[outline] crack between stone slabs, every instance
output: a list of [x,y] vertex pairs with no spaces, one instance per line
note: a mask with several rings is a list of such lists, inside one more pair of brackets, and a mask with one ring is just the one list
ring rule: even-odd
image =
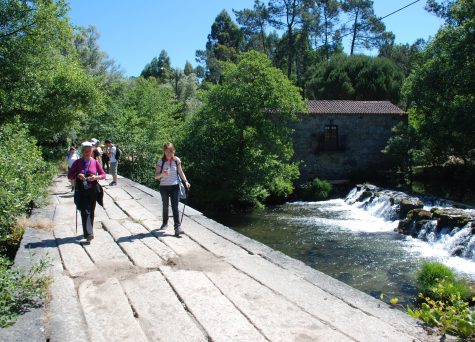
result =
[[131,301],[130,298],[122,285],[121,281],[119,280],[118,280],[121,287],[123,293],[127,299],[129,305],[132,311],[133,316],[135,319],[135,320],[142,331],[144,336],[147,338],[147,341],[151,341],[149,337],[144,330],[140,321],[138,312],[137,311]]
[[[288,302],[294,305],[301,310],[330,328],[344,335],[350,339],[357,342],[358,340],[352,336],[349,335],[333,325],[332,323],[325,320],[309,312],[304,308],[290,299],[285,296],[281,293],[273,289],[267,285],[255,278],[251,275],[243,270],[240,269],[226,260],[225,256],[223,261],[239,272],[242,273],[255,281],[259,284],[268,289],[273,293],[278,296],[282,298]],[[202,248],[211,254],[218,258],[223,258],[222,256],[218,256],[200,243],[188,235],[187,236]]]
[[[141,237],[135,240],[137,240],[156,255],[163,261],[167,262],[168,260],[161,256],[153,249],[144,242],[143,243],[142,239],[145,234],[141,233],[140,234],[136,234],[140,236]],[[101,222],[103,229],[103,230],[107,231],[110,236],[111,236],[113,240],[129,258],[129,260],[135,265],[133,266],[141,267],[137,265],[136,265],[128,255],[126,252],[112,235],[109,231],[109,230],[105,228],[105,225]],[[152,270],[152,271],[157,269],[157,267],[149,267],[144,269],[148,270]],[[125,228],[130,234],[134,234],[133,233],[124,226],[124,230]],[[138,223],[136,223],[141,225],[142,227],[148,231],[142,224]],[[149,231],[152,235],[152,236],[156,238],[153,234]],[[132,236],[133,235],[129,235],[129,239]],[[129,240],[129,242],[133,243],[133,241]],[[168,247],[170,246],[165,245]]]
[[[329,295],[336,298],[340,300],[349,306],[367,315],[368,316],[373,317],[391,326],[396,330],[403,333],[407,334],[407,332],[392,324],[391,323],[381,319],[373,314],[357,306],[338,295],[330,292],[311,281],[305,276],[298,275],[292,270],[288,268],[284,267],[267,256],[259,253],[255,253],[240,244],[237,243],[224,236],[209,228],[202,223],[194,219],[193,217],[187,216],[190,219],[207,230],[242,249],[251,255],[256,255],[278,267],[284,270],[292,272],[292,274],[313,286],[318,288]],[[199,244],[195,239],[189,238]],[[289,257],[285,253],[284,256]],[[204,249],[205,247],[200,244]],[[415,337],[413,336],[409,334],[409,336]]]
[[136,267],[141,267],[135,263],[131,257],[131,256],[128,255],[122,245],[116,241],[116,240],[109,231],[109,230],[104,227],[106,226],[101,223],[102,229],[110,235],[112,239],[120,249],[127,257],[132,264],[132,265]]
[[178,292],[165,275],[161,268],[159,266],[158,270],[165,280],[183,307],[185,311],[191,319],[193,322],[203,334],[206,339],[210,342],[213,342],[213,340],[206,330],[206,329],[199,321],[186,304],[184,300],[180,295]]
[[[123,190],[128,194],[136,201],[141,199],[150,198],[154,198],[151,195],[134,186],[135,185],[131,184],[127,187],[122,187]],[[134,195],[126,189],[130,187],[132,187],[139,191],[143,193],[146,197],[142,198],[138,198],[134,197]]]
[[[166,242],[162,237],[156,235],[156,231],[154,234],[154,230],[151,230],[146,227],[147,226],[142,225],[145,229],[151,233],[152,235],[153,236],[167,247],[172,251],[178,256],[182,255],[179,253],[168,244]],[[168,261],[170,259],[166,259],[166,260],[162,258],[164,261]],[[173,237],[171,234],[170,237]]]
[[259,327],[254,324],[248,315],[243,312],[236,304],[236,303],[227,296],[219,287],[215,282],[213,282],[206,272],[202,272],[206,278],[210,281],[223,296],[237,309],[256,330],[263,336],[265,340],[270,342],[271,341]]
[[[115,200],[114,201],[115,205],[123,211],[128,217],[131,221],[137,223],[136,221],[140,221],[141,220],[136,220],[132,218],[130,212],[124,208]],[[134,200],[137,204],[141,206],[146,210],[149,211],[133,198],[128,200]]]

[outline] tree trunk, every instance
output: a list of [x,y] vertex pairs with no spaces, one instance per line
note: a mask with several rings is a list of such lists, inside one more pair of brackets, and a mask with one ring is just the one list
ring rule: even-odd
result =
[[327,12],[328,11],[324,10],[325,29],[325,41],[324,46],[325,44],[325,52],[326,60],[329,60],[329,54],[328,37],[328,17]]
[[287,75],[290,80],[292,70],[293,52],[293,37],[292,26],[290,25],[288,25],[288,54],[287,71]]
[[357,10],[355,17],[355,19],[353,27],[353,34],[351,46],[351,50],[350,55],[353,55],[354,53],[354,49],[356,40],[357,32],[358,16],[358,12]]
[[268,55],[267,52],[267,50],[265,36],[264,28],[261,24],[261,29],[260,33],[262,44],[264,54]]

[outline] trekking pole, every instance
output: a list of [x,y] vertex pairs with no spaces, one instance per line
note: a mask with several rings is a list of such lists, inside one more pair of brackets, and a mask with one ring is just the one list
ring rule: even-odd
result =
[[189,195],[189,191],[190,190],[186,189],[186,193],[187,195],[183,204],[184,205],[183,207],[182,216],[180,221],[180,225],[182,223],[184,215],[185,207],[186,207]]

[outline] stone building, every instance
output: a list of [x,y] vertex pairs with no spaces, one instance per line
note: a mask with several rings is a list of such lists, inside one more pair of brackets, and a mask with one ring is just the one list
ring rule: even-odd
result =
[[302,181],[312,180],[316,177],[331,180],[349,179],[355,173],[365,172],[384,167],[384,157],[381,152],[392,132],[392,128],[401,121],[407,122],[407,113],[388,101],[368,101],[314,100],[308,102],[308,112],[300,114],[300,122],[294,125],[294,139],[295,159],[302,162],[300,169]]

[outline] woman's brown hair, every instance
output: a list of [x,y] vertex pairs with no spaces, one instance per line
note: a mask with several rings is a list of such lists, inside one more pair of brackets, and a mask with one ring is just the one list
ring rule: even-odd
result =
[[165,143],[163,148],[164,152],[162,159],[164,161],[166,160],[166,156],[165,152],[167,149],[171,149],[173,152],[174,153],[175,153],[175,149],[174,144],[170,142],[167,142]]

